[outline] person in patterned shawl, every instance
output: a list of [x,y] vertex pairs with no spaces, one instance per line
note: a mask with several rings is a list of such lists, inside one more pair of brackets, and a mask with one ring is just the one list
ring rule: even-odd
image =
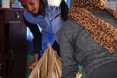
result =
[[60,50],[62,62],[62,78],[75,78],[78,71],[78,65],[81,65],[83,68],[83,70],[86,74],[86,78],[117,78],[117,74],[116,76],[117,70],[117,11],[113,10],[109,8],[106,8],[106,1],[104,0],[73,0],[73,5],[70,9],[69,14],[69,18],[64,24],[61,29],[59,34]]

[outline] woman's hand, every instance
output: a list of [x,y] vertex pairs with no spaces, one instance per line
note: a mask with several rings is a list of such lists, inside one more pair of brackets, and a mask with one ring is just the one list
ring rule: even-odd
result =
[[33,61],[32,63],[28,65],[28,68],[29,70],[33,70],[35,66],[36,66],[38,62],[37,61]]
[[34,61],[28,65],[29,70],[33,70],[36,65],[37,65],[38,61],[38,54],[34,54]]

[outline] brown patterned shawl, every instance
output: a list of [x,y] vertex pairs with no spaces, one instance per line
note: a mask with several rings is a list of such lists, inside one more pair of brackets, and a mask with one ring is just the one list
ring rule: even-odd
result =
[[105,10],[109,12],[111,14],[116,18],[117,18],[117,11],[110,9],[105,8],[106,4],[106,1],[104,0],[73,0],[73,5],[75,6],[71,7],[71,8],[69,12],[69,17],[74,19],[77,23],[84,27],[91,35],[97,43],[98,43],[109,51],[109,53],[114,53],[117,49],[117,29],[113,27],[113,26],[106,22],[93,15],[90,11],[91,10]]

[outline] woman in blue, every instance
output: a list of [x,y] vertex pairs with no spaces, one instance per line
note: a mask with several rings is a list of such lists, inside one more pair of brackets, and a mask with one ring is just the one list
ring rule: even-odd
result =
[[56,2],[60,3],[60,7],[59,8],[59,3],[57,6],[52,4],[52,7],[51,5],[50,7],[51,3],[49,5],[49,1],[43,0],[20,0],[20,1],[22,5],[25,9],[24,14],[24,21],[26,25],[27,26],[28,26],[34,37],[33,41],[34,51],[34,61],[29,65],[29,69],[33,69],[33,67],[37,64],[38,60],[43,53],[46,48],[47,50],[47,45],[49,42],[56,51],[57,49],[58,55],[59,53],[59,49],[58,38],[58,34],[59,30],[64,22],[66,19],[67,21],[68,8],[64,0],[59,0]]

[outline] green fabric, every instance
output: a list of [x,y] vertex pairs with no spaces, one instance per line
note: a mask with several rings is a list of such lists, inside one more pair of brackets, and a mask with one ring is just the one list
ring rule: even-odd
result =
[[82,69],[82,66],[78,66],[80,74],[81,73],[82,73],[82,77],[80,78],[86,78],[85,75],[85,74]]
[[[28,65],[28,64],[32,62],[33,60],[33,55],[29,54],[27,54],[27,67]],[[26,74],[26,78],[28,78],[29,74],[30,76],[31,71],[27,69]]]

